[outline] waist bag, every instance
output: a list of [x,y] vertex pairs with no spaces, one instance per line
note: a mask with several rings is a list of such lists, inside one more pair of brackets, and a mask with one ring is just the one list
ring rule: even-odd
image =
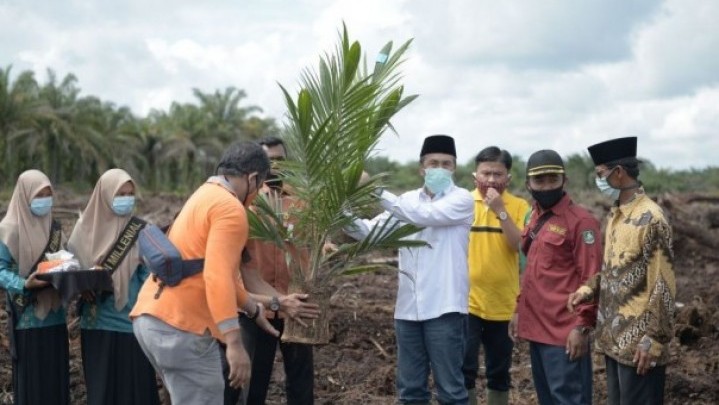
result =
[[138,242],[142,261],[152,273],[153,280],[157,282],[159,278],[159,288],[154,297],[157,299],[166,285],[172,287],[177,285],[185,278],[201,272],[204,266],[204,258],[188,260],[184,260],[178,250],[172,243],[161,229],[155,225],[148,224],[140,231]]

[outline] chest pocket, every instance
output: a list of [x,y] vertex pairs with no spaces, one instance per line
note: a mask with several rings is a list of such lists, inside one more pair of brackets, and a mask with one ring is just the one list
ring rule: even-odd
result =
[[541,244],[543,262],[541,264],[543,268],[550,269],[555,267],[559,264],[564,264],[568,261],[572,261],[572,250],[566,236],[546,228],[540,238]]

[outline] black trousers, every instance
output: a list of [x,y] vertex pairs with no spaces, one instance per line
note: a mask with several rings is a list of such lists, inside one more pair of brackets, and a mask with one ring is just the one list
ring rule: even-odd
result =
[[133,333],[86,329],[81,329],[81,350],[88,405],[160,405],[155,371],[153,367],[142,350]]
[[651,368],[646,374],[642,376],[637,374],[636,367],[632,367],[624,365],[609,357],[605,356],[607,375],[607,392],[609,405],[662,405],[664,402],[664,391],[666,372],[666,366],[659,366]]
[[491,321],[469,314],[467,325],[467,343],[464,361],[462,369],[465,379],[465,388],[470,389],[475,389],[479,368],[479,357],[480,347],[483,347],[488,388],[497,391],[509,391],[511,384],[510,372],[513,344],[508,333],[509,321]]
[[[284,343],[260,329],[253,321],[241,316],[240,321],[245,347],[252,360],[252,373],[246,401],[246,405],[260,405],[265,403],[278,343],[282,354],[285,374],[285,388],[288,405],[310,405],[314,403],[314,383],[313,350],[311,345],[292,343]],[[226,405],[236,404],[242,394],[237,390],[228,389],[226,393]],[[284,319],[273,319],[269,321],[281,334],[284,329]]]

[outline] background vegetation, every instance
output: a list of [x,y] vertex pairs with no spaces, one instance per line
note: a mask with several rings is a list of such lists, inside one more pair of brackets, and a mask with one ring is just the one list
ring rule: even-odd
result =
[[138,117],[127,108],[95,97],[82,95],[75,75],[68,74],[60,80],[51,69],[46,83],[38,83],[33,71],[24,71],[12,78],[12,67],[0,68],[0,174],[3,189],[13,188],[17,174],[27,169],[36,168],[48,174],[54,184],[65,184],[80,188],[91,187],[102,172],[113,167],[124,168],[138,181],[143,189],[153,191],[190,191],[212,171],[222,152],[224,146],[237,139],[254,139],[278,131],[274,119],[259,117],[260,107],[242,104],[246,96],[244,91],[232,87],[207,93],[199,89],[193,89],[196,103],[172,103],[168,111],[153,110],[145,117]]
[[[673,170],[658,168],[647,159],[642,159],[643,163],[640,167],[640,178],[648,193],[680,192],[719,193],[719,166],[708,167],[703,169]],[[374,157],[368,161],[366,167],[367,171],[373,174],[384,172],[390,174],[383,180],[388,188],[397,192],[419,187],[422,183],[418,175],[419,161],[402,164],[391,160],[385,157]],[[596,191],[593,162],[587,153],[577,154],[564,157],[567,174],[569,179],[568,188],[570,192],[589,191]],[[512,176],[510,188],[513,192],[527,196],[524,185],[526,168],[526,157],[514,155],[513,159]],[[463,164],[458,161],[458,167],[455,173],[455,182],[459,185],[468,189],[474,189],[472,174],[475,170],[475,164],[473,158]],[[496,146],[503,146],[499,142]]]
[[[114,166],[128,171],[146,192],[167,191],[184,193],[192,190],[212,172],[224,146],[237,139],[256,139],[263,136],[281,134],[276,119],[261,117],[261,107],[245,104],[246,95],[243,90],[233,87],[211,92],[193,88],[195,103],[172,103],[167,110],[154,110],[143,117],[136,115],[128,108],[94,96],[82,94],[76,77],[70,73],[61,78],[49,69],[45,83],[38,82],[33,71],[13,72],[12,66],[0,67],[0,190],[5,194],[13,188],[18,174],[27,169],[34,168],[44,171],[56,185],[62,185],[85,191],[91,188],[101,173]],[[650,193],[691,191],[715,193],[719,190],[719,167],[674,171],[660,168],[646,160],[640,178]],[[391,190],[399,191],[418,187],[422,184],[417,174],[418,162],[398,163],[386,157],[373,157],[367,163],[367,171],[373,174],[385,172],[389,174],[384,180]],[[566,158],[571,190],[594,189],[592,163],[587,154],[574,154]],[[525,157],[515,156],[511,188],[521,193],[523,189]],[[475,170],[472,160],[459,166],[455,178],[462,187],[473,188],[471,174]],[[656,162],[665,166],[671,162]]]

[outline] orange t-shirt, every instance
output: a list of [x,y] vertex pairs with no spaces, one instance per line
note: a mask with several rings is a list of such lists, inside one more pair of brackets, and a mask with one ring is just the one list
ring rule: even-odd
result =
[[159,297],[154,298],[160,284],[149,277],[141,288],[136,304],[130,314],[131,318],[145,314],[153,316],[178,329],[200,335],[209,330],[214,337],[224,340],[223,333],[239,328],[237,309],[247,302],[248,296],[239,279],[239,269],[242,249],[247,241],[249,228],[244,208],[236,196],[219,184],[207,183],[198,188],[183,207],[173,224],[168,237],[185,259],[205,258],[205,265],[202,272],[182,280],[177,286],[164,288]]

